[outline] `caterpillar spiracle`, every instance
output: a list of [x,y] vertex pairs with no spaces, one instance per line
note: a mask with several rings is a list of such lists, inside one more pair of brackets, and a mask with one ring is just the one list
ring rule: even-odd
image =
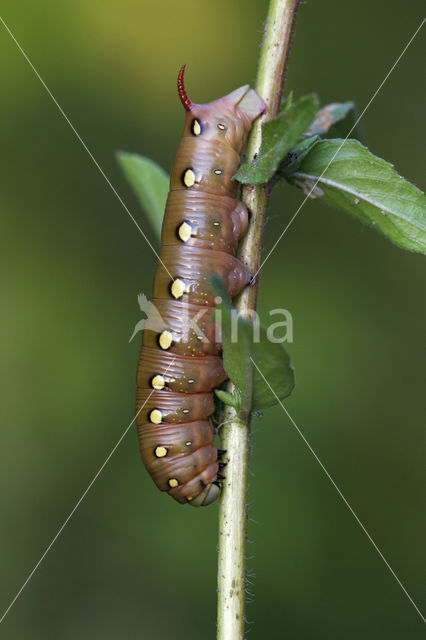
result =
[[154,280],[152,306],[161,322],[150,323],[150,311],[143,333],[137,376],[137,393],[136,410],[139,441],[143,462],[159,489],[168,492],[176,501],[197,506],[208,505],[217,498],[221,490],[218,458],[222,452],[213,445],[213,433],[209,420],[214,411],[213,390],[227,378],[220,355],[221,346],[216,340],[212,314],[216,299],[208,284],[208,276],[215,273],[221,278],[229,296],[233,298],[249,283],[250,274],[242,262],[235,257],[236,248],[248,225],[248,211],[237,198],[237,184],[231,180],[240,164],[240,155],[253,121],[264,111],[265,105],[255,91],[246,85],[219,99],[207,104],[194,104],[185,93],[183,78],[184,65],[178,74],[178,93],[187,114],[184,129],[171,172],[170,186],[162,229],[162,244]]

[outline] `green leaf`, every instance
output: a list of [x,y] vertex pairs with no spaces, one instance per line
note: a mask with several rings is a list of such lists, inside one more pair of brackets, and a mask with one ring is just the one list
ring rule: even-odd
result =
[[[263,409],[275,405],[278,401],[276,395],[281,401],[292,393],[295,385],[294,371],[288,354],[282,343],[274,343],[270,342],[266,330],[261,325],[260,330],[260,341],[256,343],[252,343],[252,358],[260,371],[260,373],[255,366],[253,369],[253,400],[252,407],[253,411]],[[276,396],[271,392],[270,386],[274,391]]]
[[325,133],[337,122],[345,118],[350,111],[354,109],[354,102],[347,102],[345,103],[332,103],[321,108],[317,113],[314,120],[307,131],[310,135],[321,135]]
[[363,135],[359,123],[357,123],[358,116],[355,104],[351,101],[343,103],[332,103],[321,108],[317,114],[307,133],[311,135],[320,135],[323,137],[330,137],[334,138],[350,136],[363,142]]
[[305,157],[297,171],[286,177],[312,197],[319,197],[326,203],[348,212],[382,233],[398,246],[409,250],[426,253],[426,198],[420,190],[395,172],[393,165],[374,155],[364,146],[355,140],[336,140],[319,141]]
[[243,184],[260,184],[268,182],[272,177],[290,149],[295,146],[299,139],[313,121],[319,105],[316,97],[312,95],[303,97],[280,113],[276,118],[265,123],[262,127],[262,140],[258,157],[252,162],[241,165],[234,178]]
[[313,135],[303,140],[288,152],[286,159],[280,168],[280,173],[284,173],[286,177],[290,174],[298,169],[305,156],[310,152],[313,147],[320,139],[318,135]]
[[[272,342],[273,334],[260,325],[252,322],[238,315],[228,299],[221,280],[216,276],[211,276],[210,281],[213,289],[222,299],[214,311],[214,318],[221,328],[224,366],[227,373],[234,384],[241,397],[241,409],[246,412],[263,409],[278,403],[268,384],[268,382],[280,400],[291,394],[294,387],[294,372],[290,362],[290,358],[281,342]],[[253,360],[264,376],[251,364]]]
[[225,371],[238,390],[240,396],[238,409],[246,412],[250,412],[252,397],[252,366],[250,360],[250,350],[248,334],[245,325],[247,321],[243,319],[231,305],[222,281],[218,276],[213,275],[208,278],[212,288],[220,300],[213,312],[213,319],[220,329],[223,348],[223,360]]
[[241,408],[241,399],[237,394],[233,395],[221,389],[213,389],[216,395],[223,403],[234,407],[239,412]]
[[295,91],[291,90],[288,95],[283,101],[282,105],[279,112],[283,112],[290,108],[293,103],[294,97],[294,92]]
[[169,189],[169,176],[160,166],[150,159],[137,154],[120,151],[117,154],[118,161],[126,178],[132,187],[155,232],[159,245],[161,240],[161,230],[165,206]]

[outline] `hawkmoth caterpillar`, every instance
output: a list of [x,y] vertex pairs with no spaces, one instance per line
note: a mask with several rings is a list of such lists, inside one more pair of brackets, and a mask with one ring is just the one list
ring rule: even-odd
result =
[[141,453],[144,464],[160,490],[166,491],[179,502],[197,506],[208,505],[217,498],[221,490],[219,469],[221,452],[213,444],[213,432],[208,418],[214,413],[213,389],[227,379],[220,354],[221,346],[217,340],[212,315],[216,300],[208,284],[208,276],[213,273],[219,275],[229,296],[233,298],[249,283],[250,274],[242,262],[235,257],[238,242],[245,232],[248,224],[247,210],[237,198],[237,184],[231,180],[240,164],[240,154],[253,121],[264,111],[265,105],[257,93],[246,84],[224,97],[207,104],[194,104],[186,94],[183,81],[184,65],[178,74],[178,93],[186,112],[185,126],[171,172],[170,186],[162,229],[162,244],[154,280],[152,306],[161,322],[149,323],[150,313],[142,335],[142,344],[137,374],[136,416]]

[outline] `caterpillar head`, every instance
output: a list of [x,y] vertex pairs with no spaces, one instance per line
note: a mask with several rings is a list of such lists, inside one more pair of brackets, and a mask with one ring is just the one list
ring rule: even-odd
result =
[[195,104],[188,98],[184,86],[183,78],[185,65],[179,71],[178,82],[178,93],[186,112],[186,120],[184,132],[184,136],[196,136],[211,141],[215,140],[229,145],[239,154],[253,122],[266,108],[264,103],[257,93],[247,85],[242,86],[224,97],[207,104]]
[[211,483],[195,498],[189,502],[190,505],[196,507],[202,506],[206,506],[210,504],[216,500],[219,496],[221,492],[220,486],[216,483]]

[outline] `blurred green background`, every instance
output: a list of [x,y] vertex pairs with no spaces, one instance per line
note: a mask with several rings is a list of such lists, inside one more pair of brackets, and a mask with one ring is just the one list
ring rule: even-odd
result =
[[[156,259],[4,28],[0,24],[1,232],[2,273],[1,356],[2,377],[0,475],[1,509],[0,614],[6,608],[133,417],[138,340],[127,342],[140,315],[136,296],[140,291],[150,295]],[[294,316],[294,343],[289,347],[297,373],[296,391],[285,405],[419,607],[425,608],[425,511],[424,356],[421,348],[424,325],[424,258],[400,250],[347,216],[312,200],[306,204],[261,273],[260,310],[264,318],[271,307],[286,307]],[[184,122],[175,87],[178,67],[187,62],[187,90],[194,102],[210,101],[254,79],[267,3],[254,1],[161,3],[101,0],[67,2],[3,0],[1,15],[139,222],[151,233],[114,159],[119,148],[151,156],[169,171]],[[107,638],[183,640],[215,637],[217,506],[199,510],[182,507],[157,491],[140,462],[136,434],[132,428],[0,627],[0,637],[10,640]],[[250,488],[249,563],[254,598],[247,610],[250,638],[334,639],[421,638],[425,630],[420,618],[281,409],[276,407],[254,422]],[[286,83],[298,96],[316,90],[323,102],[354,99],[362,110],[422,19],[423,2],[327,0],[300,5]],[[423,111],[420,72],[424,58],[424,33],[418,36],[367,112],[363,123],[371,151],[394,163],[401,174],[424,188],[418,123]],[[303,199],[301,192],[282,186],[274,193],[264,239],[266,253]]]

